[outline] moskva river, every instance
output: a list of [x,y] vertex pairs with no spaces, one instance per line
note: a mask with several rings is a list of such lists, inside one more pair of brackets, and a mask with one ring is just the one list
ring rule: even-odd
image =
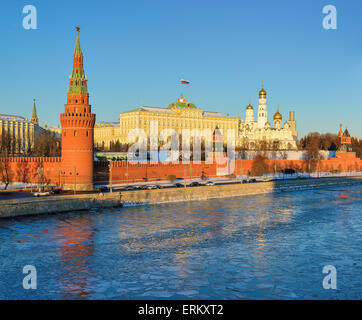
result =
[[[362,299],[362,186],[354,186],[285,193],[268,194],[208,201],[146,206],[21,218],[0,221],[0,299]],[[34,266],[36,270],[36,289],[24,289],[23,280],[29,273],[23,274],[23,268],[28,265]],[[335,283],[337,289],[324,289],[323,282],[324,277],[328,287]],[[324,266],[334,266],[336,273],[329,271],[323,272]]]

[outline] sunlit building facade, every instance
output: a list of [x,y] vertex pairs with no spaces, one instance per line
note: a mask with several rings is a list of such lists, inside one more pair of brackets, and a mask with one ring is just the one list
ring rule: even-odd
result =
[[39,121],[37,116],[35,100],[34,101],[32,116],[31,121],[21,116],[4,114],[0,114],[0,137],[6,132],[9,136],[11,141],[11,151],[15,154],[24,154],[34,146],[34,142],[36,137],[41,134],[46,130],[39,126]]

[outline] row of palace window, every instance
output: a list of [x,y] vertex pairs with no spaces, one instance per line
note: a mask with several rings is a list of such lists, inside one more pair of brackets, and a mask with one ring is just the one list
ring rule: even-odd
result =
[[[74,137],[78,136],[78,134],[77,130],[73,130],[73,133]],[[89,135],[89,131],[87,129],[86,133],[86,137],[90,136]],[[65,129],[64,131],[64,137],[65,137],[67,132],[66,131]]]
[[[188,127],[192,128],[196,127],[197,128],[206,128],[215,127],[215,123],[200,123],[198,122],[196,123],[185,121],[180,122],[160,120],[161,121],[158,121],[160,126],[170,126],[175,127],[175,126],[188,128]],[[227,123],[229,124],[217,125],[220,127],[229,128],[233,128],[235,124],[231,124]],[[130,127],[128,126],[136,125],[136,121],[126,121],[126,126]],[[148,120],[144,120],[143,124],[144,124],[145,127],[150,122]]]

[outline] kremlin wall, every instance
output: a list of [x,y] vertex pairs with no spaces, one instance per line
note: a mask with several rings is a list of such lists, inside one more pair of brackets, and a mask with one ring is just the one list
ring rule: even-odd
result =
[[[125,161],[114,161],[110,162],[96,161],[93,168],[94,172],[93,181],[94,185],[115,184],[122,184],[138,182],[167,180],[168,176],[173,175],[178,178],[195,179],[199,179],[203,176],[211,178],[216,177],[220,177],[217,172],[218,168],[224,167],[216,164],[206,164],[204,161],[199,164],[185,165],[181,164],[132,164]],[[12,175],[11,180],[20,183],[24,182],[37,184],[38,183],[61,186],[65,186],[65,181],[62,172],[62,163],[61,158],[17,158],[8,158],[8,164]],[[355,158],[353,154],[348,153],[339,155],[335,158],[328,160],[321,160],[319,163],[319,171],[324,172],[343,172],[362,171],[362,160]],[[306,161],[302,160],[268,160],[267,163],[271,172],[287,169],[292,169],[298,172],[308,172],[308,165]],[[253,160],[235,160],[235,175],[245,175],[251,172],[252,168]],[[90,176],[83,176],[76,166],[76,179],[73,175],[73,185],[68,179],[68,189],[72,189],[74,185],[88,180]],[[110,163],[112,167],[112,180],[110,177]],[[81,190],[78,186],[76,190]]]
[[[6,171],[10,181],[20,183],[29,183],[61,186],[65,189],[73,189],[75,185],[77,190],[93,190],[95,185],[130,183],[137,182],[166,180],[171,174],[178,178],[198,179],[204,176],[209,178],[220,177],[220,169],[224,169],[224,175],[245,175],[250,174],[252,170],[253,160],[235,160],[235,170],[232,171],[224,165],[202,163],[198,164],[166,164],[162,163],[152,164],[135,164],[125,161],[94,161],[94,136],[95,114],[91,113],[87,83],[83,67],[83,56],[80,45],[79,34],[79,28],[77,28],[77,36],[73,59],[73,69],[69,81],[69,88],[64,113],[60,114],[62,142],[62,157],[46,158],[27,157],[5,158],[0,158],[0,170]],[[334,158],[327,160],[320,160],[315,170],[322,172],[333,172],[362,171],[362,160],[356,157],[351,145],[351,139],[347,130],[343,133],[341,128],[339,134],[341,145]],[[270,172],[280,172],[286,169],[291,169],[297,172],[309,172],[308,162],[304,160],[266,160]]]

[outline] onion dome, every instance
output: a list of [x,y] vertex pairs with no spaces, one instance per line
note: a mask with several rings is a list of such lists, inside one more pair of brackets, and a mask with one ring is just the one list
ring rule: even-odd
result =
[[263,81],[262,84],[262,88],[259,92],[259,98],[266,98],[266,94],[267,94],[263,87]]
[[276,120],[282,120],[282,116],[279,112],[279,108],[278,108],[276,113],[274,115],[273,119]]
[[249,103],[249,104],[246,108],[246,110],[253,110],[254,109],[252,105]]

